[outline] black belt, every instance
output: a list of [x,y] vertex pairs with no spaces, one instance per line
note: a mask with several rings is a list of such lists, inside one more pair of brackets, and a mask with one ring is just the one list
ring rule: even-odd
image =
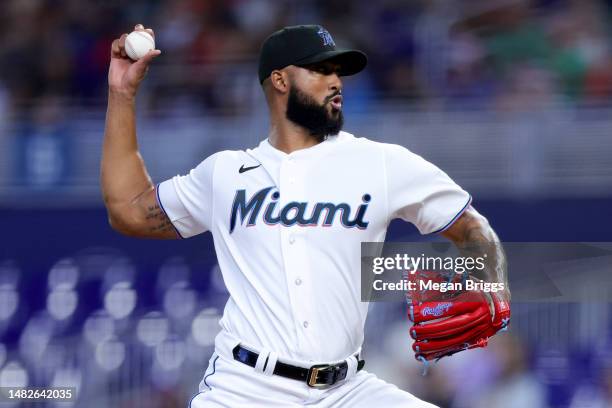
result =
[[[348,369],[348,365],[346,361],[336,364],[326,364],[314,365],[309,368],[304,368],[291,365],[278,361],[277,362],[274,369],[273,374],[287,378],[305,382],[311,387],[316,388],[326,388],[346,378]],[[237,345],[232,351],[234,359],[251,367],[255,367],[259,355],[239,345]],[[359,371],[365,366],[365,361],[358,359],[358,355],[355,355],[358,362],[357,371]]]

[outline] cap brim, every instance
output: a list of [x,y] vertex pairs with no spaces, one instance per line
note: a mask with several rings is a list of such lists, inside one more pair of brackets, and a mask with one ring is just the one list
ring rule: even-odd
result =
[[326,51],[295,62],[294,65],[301,66],[332,60],[340,65],[339,71],[339,75],[344,76],[354,75],[363,70],[367,64],[367,57],[365,53],[357,50],[332,50],[330,51]]

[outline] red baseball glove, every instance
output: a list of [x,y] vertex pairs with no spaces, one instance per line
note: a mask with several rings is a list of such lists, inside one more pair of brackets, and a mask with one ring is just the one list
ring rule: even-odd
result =
[[[449,277],[437,272],[424,271],[409,275],[409,281],[415,282],[416,289],[409,294],[408,316],[413,323],[409,333],[414,340],[413,349],[418,360],[425,361],[442,358],[467,349],[486,346],[489,338],[501,330],[505,330],[510,322],[510,306],[503,292],[464,291],[466,276],[455,274]],[[422,290],[427,286],[421,284],[429,281],[446,286],[447,291],[433,290]]]

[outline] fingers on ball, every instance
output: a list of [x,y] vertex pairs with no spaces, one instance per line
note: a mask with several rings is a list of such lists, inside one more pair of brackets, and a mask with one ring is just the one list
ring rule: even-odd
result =
[[141,61],[145,64],[149,64],[152,60],[160,54],[161,54],[161,51],[156,49],[146,52],[148,53],[139,60],[140,61]]
[[138,24],[134,27],[134,31],[145,31],[149,34],[154,38],[155,38],[154,30],[150,28],[145,28],[142,24]]
[[127,36],[127,34],[123,34],[120,38],[116,39],[112,42],[111,49],[111,54],[114,56],[118,56],[122,57],[127,58],[127,55],[125,51],[125,39]]
[[121,35],[118,42],[120,55],[123,57],[127,57],[127,54],[125,50],[125,42],[128,34],[125,33]]
[[118,55],[120,54],[119,39],[115,39],[112,43],[111,50],[111,54],[114,55]]

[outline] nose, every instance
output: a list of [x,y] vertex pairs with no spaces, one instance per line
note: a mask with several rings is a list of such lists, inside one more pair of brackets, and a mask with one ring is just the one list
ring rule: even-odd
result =
[[334,92],[338,92],[342,90],[342,81],[337,73],[333,73],[329,76],[330,78],[329,85],[329,89]]

